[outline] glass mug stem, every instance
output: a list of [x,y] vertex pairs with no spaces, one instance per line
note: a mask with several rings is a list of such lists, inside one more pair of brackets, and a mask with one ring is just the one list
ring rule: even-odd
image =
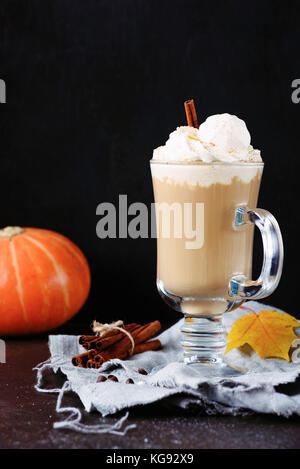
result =
[[181,344],[183,348],[183,359],[186,364],[197,363],[219,365],[223,363],[223,357],[226,346],[226,339],[225,332],[222,320],[222,314],[219,315],[195,317],[185,316],[184,323],[181,330],[182,334]]
[[[283,261],[283,243],[281,233],[277,221],[268,211],[261,209],[257,209],[251,210],[246,207],[239,207],[236,211],[234,223],[234,227],[240,227],[246,224],[253,224],[258,227],[261,233],[263,242],[264,256],[263,264],[261,273],[258,279],[254,281],[248,279],[244,276],[235,276],[229,281],[228,296],[232,301],[229,305],[227,311],[234,309],[240,305],[246,300],[263,298],[270,295],[276,288],[279,282],[281,276]],[[194,317],[186,315],[182,329],[182,339],[181,343],[184,351],[184,361],[186,364],[195,363],[201,363],[215,365],[223,364],[223,357],[226,346],[226,337],[224,327],[222,321],[222,313],[221,315]]]

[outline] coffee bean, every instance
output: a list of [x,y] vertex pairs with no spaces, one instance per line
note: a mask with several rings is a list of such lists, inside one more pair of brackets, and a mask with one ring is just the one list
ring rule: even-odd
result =
[[110,380],[116,382],[118,382],[118,378],[117,377],[113,375],[109,375],[108,378]]
[[129,378],[126,380],[126,384],[134,384],[134,381],[130,378]]
[[107,378],[103,375],[99,375],[98,379],[97,380],[97,384],[99,382],[103,382],[107,380]]
[[143,375],[147,375],[148,374],[147,371],[142,368],[140,368],[138,369],[138,373],[139,373]]

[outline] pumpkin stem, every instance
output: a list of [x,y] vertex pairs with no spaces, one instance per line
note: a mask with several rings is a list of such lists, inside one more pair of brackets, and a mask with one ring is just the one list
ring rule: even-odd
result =
[[0,230],[0,238],[4,238],[6,237],[11,238],[16,235],[20,234],[25,231],[25,229],[20,227],[15,226],[13,227],[9,226]]

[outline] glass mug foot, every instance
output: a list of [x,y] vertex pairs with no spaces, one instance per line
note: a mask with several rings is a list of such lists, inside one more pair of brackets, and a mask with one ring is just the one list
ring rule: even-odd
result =
[[222,320],[222,313],[221,315],[194,317],[186,316],[181,330],[182,336],[181,343],[183,350],[183,363],[190,365],[204,376],[210,377],[233,377],[239,375],[246,370],[239,370],[229,367],[224,360],[224,354],[226,347],[226,336]]
[[161,280],[157,278],[157,288],[160,295],[167,304],[174,309],[183,313],[185,318],[181,331],[181,344],[183,352],[180,361],[200,371],[202,375],[209,376],[236,376],[245,370],[236,370],[230,367],[224,360],[224,354],[227,342],[225,330],[222,321],[223,314],[237,308],[244,303],[245,300],[228,300],[224,298],[190,298],[178,296],[168,291]]
[[[180,355],[179,362],[189,366],[203,377],[208,378],[231,378],[239,376],[249,370],[234,369],[224,361],[224,354],[226,347],[226,335],[224,327],[222,323],[222,314],[211,316],[192,317],[185,315],[184,323],[181,329],[181,345],[184,353]],[[153,375],[165,367],[165,364],[155,367],[150,374]]]

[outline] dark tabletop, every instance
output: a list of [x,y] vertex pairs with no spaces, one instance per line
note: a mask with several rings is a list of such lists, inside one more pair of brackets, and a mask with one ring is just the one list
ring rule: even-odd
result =
[[[168,449],[239,448],[300,448],[300,418],[294,417],[287,419],[274,416],[253,414],[240,417],[207,415],[198,411],[196,414],[190,411],[187,415],[181,411],[169,409],[162,403],[131,409],[127,423],[136,423],[136,428],[131,430],[124,436],[106,434],[100,435],[82,435],[71,430],[53,429],[53,423],[62,419],[62,415],[58,415],[55,410],[57,394],[40,393],[35,390],[36,373],[31,369],[38,363],[49,358],[47,335],[24,339],[7,339],[6,344],[6,363],[0,363],[0,448],[107,448],[111,449],[156,448]],[[88,414],[83,410],[83,422],[92,424],[99,423],[99,413]],[[77,396],[69,393],[63,403],[83,408]],[[101,418],[103,422],[114,423],[123,413],[117,416]],[[285,391],[291,394],[299,383],[285,387]],[[52,375],[47,378],[57,382],[61,377]]]

